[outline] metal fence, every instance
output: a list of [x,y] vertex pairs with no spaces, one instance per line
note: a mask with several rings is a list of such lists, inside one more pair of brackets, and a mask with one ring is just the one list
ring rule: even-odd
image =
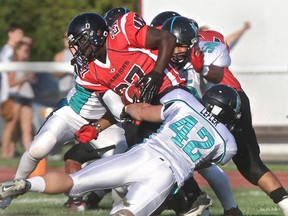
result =
[[[232,70],[250,99],[253,121],[259,141],[262,145],[262,154],[271,159],[270,155],[272,153],[276,155],[275,159],[284,152],[288,151],[288,145],[286,145],[288,138],[288,77],[287,66],[279,68],[252,67],[234,67]],[[0,63],[0,71],[15,71],[20,70],[29,72],[34,71],[37,77],[36,82],[32,84],[35,93],[34,114],[34,123],[36,130],[41,126],[45,119],[45,116],[63,95],[59,94],[59,79],[52,76],[52,72],[62,72],[73,71],[73,67],[68,63],[42,62],[35,62],[15,63],[11,62],[9,63]],[[0,116],[0,136],[2,133],[3,124]],[[281,148],[276,148],[276,144],[281,146]]]

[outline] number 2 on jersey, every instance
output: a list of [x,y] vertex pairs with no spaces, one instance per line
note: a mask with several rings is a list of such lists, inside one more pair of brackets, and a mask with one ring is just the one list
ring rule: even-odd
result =
[[[211,134],[209,133],[205,127],[203,127],[198,131],[197,132],[198,137],[202,139],[202,141],[193,140],[189,140],[188,136],[187,136],[196,125],[198,121],[193,117],[191,116],[187,116],[174,123],[169,126],[176,134],[176,136],[171,138],[173,142],[185,152],[190,158],[193,162],[197,161],[201,156],[201,153],[197,149],[201,148],[202,149],[207,149],[211,148],[214,144],[215,141]],[[188,142],[185,145],[184,142]]]

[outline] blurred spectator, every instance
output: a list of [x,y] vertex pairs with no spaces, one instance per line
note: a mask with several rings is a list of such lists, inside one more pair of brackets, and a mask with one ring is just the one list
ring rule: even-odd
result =
[[251,25],[250,22],[244,22],[243,26],[238,30],[226,36],[226,41],[230,48],[230,50],[234,48],[234,47],[245,32],[249,29],[250,29]]
[[[0,53],[0,61],[3,62],[7,62],[11,61],[13,57],[14,49],[15,45],[22,40],[24,36],[24,32],[23,28],[19,25],[14,23],[11,23],[7,31],[7,34],[8,38],[5,45],[1,48]],[[0,103],[4,102],[8,97],[9,92],[8,94],[9,89],[8,82],[7,73],[2,71],[0,74],[1,78],[0,89]]]
[[[33,126],[32,122],[33,116],[32,104],[31,104],[34,97],[34,93],[31,86],[29,82],[34,79],[34,74],[29,72],[18,71],[14,72],[10,72],[7,74],[8,78],[9,87],[9,99],[13,102],[13,106],[11,110],[13,114],[11,120],[5,122],[2,140],[2,158],[5,159],[11,158],[15,156],[16,148],[16,143],[18,140],[20,134],[21,136],[22,145],[25,149],[28,148],[33,136]],[[13,61],[28,61],[30,54],[30,45],[25,42],[21,41],[14,47]]]
[[30,46],[30,49],[34,44],[34,42],[32,38],[27,36],[24,36],[21,41],[25,43]]
[[[57,72],[53,73],[53,76],[59,78],[59,84],[58,82],[59,92],[60,90],[59,94],[60,98],[66,97],[67,94],[69,90],[73,87],[74,83],[74,78],[73,71],[69,71],[65,72]],[[57,62],[70,62],[73,57],[68,47],[68,43],[67,32],[65,32],[63,37],[64,49],[57,53],[56,54],[54,57],[54,61]]]
[[203,25],[199,27],[199,31],[203,31],[210,30],[210,27],[207,25]]
[[[8,62],[12,61],[13,58],[14,48],[18,42],[22,40],[24,36],[24,31],[23,29],[20,25],[13,23],[9,25],[9,26],[6,33],[7,33],[7,40],[5,44],[1,49],[0,52],[0,61],[3,62]],[[10,121],[12,116],[10,111],[12,103],[8,100],[9,94],[9,85],[7,72],[1,70],[0,75],[0,98],[1,110],[1,114],[5,122]],[[3,147],[3,143],[2,145],[2,158],[9,158],[7,146]]]
[[[251,23],[247,21],[246,21],[240,29],[230,34],[225,37],[226,42],[231,50],[237,43],[246,31],[250,29],[251,27]],[[199,31],[203,31],[210,30],[210,27],[208,25],[204,25],[199,28]]]

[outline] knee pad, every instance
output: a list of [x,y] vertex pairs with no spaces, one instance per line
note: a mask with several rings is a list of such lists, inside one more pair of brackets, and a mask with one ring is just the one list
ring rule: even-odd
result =
[[253,158],[249,158],[245,156],[241,156],[237,155],[233,157],[233,161],[237,167],[237,168],[242,175],[251,183],[254,185],[258,186],[258,181],[266,172],[270,171],[262,161],[259,156]]

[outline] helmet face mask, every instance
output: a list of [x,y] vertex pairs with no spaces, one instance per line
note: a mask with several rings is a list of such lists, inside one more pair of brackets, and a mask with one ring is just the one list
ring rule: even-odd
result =
[[217,120],[222,123],[231,131],[234,129],[235,125],[240,118],[241,116],[240,107],[241,109],[241,102],[240,97],[236,90],[226,85],[220,84],[216,84],[206,91],[202,98],[202,101],[205,108],[213,115],[214,115]]
[[174,52],[171,58],[171,60],[178,70],[179,69],[183,67],[188,61],[191,50],[189,46],[184,44],[177,44],[174,50]]
[[91,46],[92,46],[90,42],[89,38],[87,34],[83,33],[80,37],[75,39],[73,43],[69,43],[69,47],[72,53],[76,54],[77,56],[81,55],[87,59],[89,61],[91,58],[92,60],[92,52],[93,50]]

